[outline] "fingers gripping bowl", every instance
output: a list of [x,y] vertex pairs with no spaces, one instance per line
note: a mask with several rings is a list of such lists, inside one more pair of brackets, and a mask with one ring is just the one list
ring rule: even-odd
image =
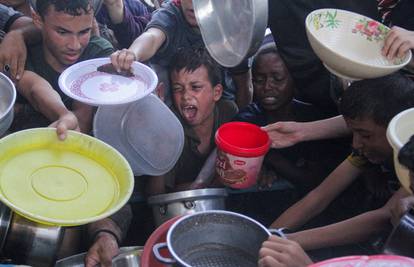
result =
[[412,56],[410,51],[402,58],[398,58],[393,60],[389,60],[381,54],[384,42],[390,29],[386,26],[368,17],[348,11],[337,9],[319,9],[310,13],[305,20],[307,36],[311,46],[316,54],[324,64],[327,69],[338,76],[350,80],[369,79],[384,76],[392,73],[400,69],[410,62]]
[[128,200],[132,193],[134,182],[131,168],[123,156],[117,151],[105,143],[92,137],[76,132],[70,131],[65,141],[59,141],[56,134],[56,130],[51,128],[37,128],[14,133],[0,140],[0,200],[15,212],[29,219],[43,224],[69,226],[84,224],[106,218],[120,209]]

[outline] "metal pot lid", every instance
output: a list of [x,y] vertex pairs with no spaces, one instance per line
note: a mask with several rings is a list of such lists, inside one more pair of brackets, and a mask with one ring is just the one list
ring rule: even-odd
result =
[[173,168],[180,156],[184,145],[184,132],[181,123],[171,111],[157,96],[151,94],[137,101],[129,104],[110,106],[100,106],[97,111],[94,118],[93,128],[94,136],[117,149],[128,161],[133,171],[134,175],[143,175],[143,174],[155,176],[164,174]]
[[268,0],[242,0],[234,1],[212,0],[193,0],[193,5],[195,14],[202,36],[205,46],[213,58],[221,65],[227,67],[233,67],[239,65],[245,58],[254,54],[260,46],[268,23]]
[[197,199],[211,197],[227,197],[228,194],[225,188],[209,188],[207,189],[202,189],[190,190],[172,193],[158,195],[152,196],[148,198],[148,204],[152,205],[163,204],[180,201],[193,199]]

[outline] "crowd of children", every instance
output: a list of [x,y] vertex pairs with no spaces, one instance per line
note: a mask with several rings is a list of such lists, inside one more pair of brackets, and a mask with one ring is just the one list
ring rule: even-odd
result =
[[[0,1],[0,70],[12,79],[19,94],[15,106],[15,118],[9,133],[29,128],[50,126],[56,128],[59,139],[64,140],[69,129],[91,134],[94,108],[71,99],[62,93],[57,83],[60,73],[77,62],[100,57],[109,57],[116,70],[130,70],[133,60],[149,64],[157,73],[162,84],[158,92],[180,121],[184,129],[185,138],[183,152],[173,169],[164,175],[147,178],[146,195],[153,195],[220,185],[214,178],[214,161],[216,154],[214,139],[215,132],[222,124],[231,121],[245,121],[261,126],[269,135],[273,147],[266,156],[258,182],[262,187],[271,187],[281,179],[288,180],[301,199],[280,214],[270,214],[274,221],[270,227],[288,229],[287,238],[270,237],[260,249],[258,265],[262,267],[295,266],[306,266],[319,258],[312,254],[314,250],[361,243],[386,234],[414,202],[414,197],[400,186],[394,173],[391,148],[386,138],[386,129],[391,119],[401,111],[414,107],[414,83],[408,70],[375,79],[356,81],[348,85],[325,69],[307,42],[303,22],[306,15],[316,8],[331,7],[352,10],[395,25],[389,33],[382,52],[388,58],[400,57],[414,47],[414,8],[410,0],[391,1],[363,0],[344,1],[336,0],[305,1],[301,0],[269,0],[269,26],[274,38],[267,38],[255,55],[235,68],[225,68],[218,65],[205,49],[191,0],[155,1],[157,9],[137,0],[103,0],[100,10],[94,10],[91,0],[37,0],[35,6],[30,6],[29,1]],[[109,266],[126,236],[133,214],[128,204],[113,216],[85,226],[91,243],[85,260],[86,266]],[[316,226],[310,222],[316,217],[323,216],[330,206],[345,198],[346,192],[353,197],[360,191],[365,192],[361,203],[342,206],[353,210],[340,219]],[[399,161],[410,170],[411,182],[414,182],[414,137],[400,150]],[[279,205],[268,202],[268,206]]]

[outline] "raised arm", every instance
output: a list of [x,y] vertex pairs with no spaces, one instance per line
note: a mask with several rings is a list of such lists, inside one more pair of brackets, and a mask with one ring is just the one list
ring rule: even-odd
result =
[[34,72],[29,71],[25,71],[22,77],[16,85],[18,92],[26,98],[35,109],[41,113],[51,121],[53,126],[57,128],[57,133],[60,139],[65,139],[67,130],[79,130],[78,120],[75,115],[66,108],[59,95],[51,86],[48,82]]
[[[36,28],[32,22],[32,19],[28,17],[23,16],[16,19],[11,25],[8,32],[0,44],[0,70],[5,70],[10,75],[13,80],[19,80],[22,75],[24,70],[27,53],[26,47],[25,43],[32,44],[40,41],[41,39],[39,30]],[[8,67],[5,68],[6,64]]]
[[114,66],[118,71],[123,70],[128,70],[131,68],[132,62],[136,60],[141,62],[149,60],[158,50],[166,40],[166,36],[162,30],[155,28],[150,28],[137,38],[130,47],[129,49],[124,49],[114,52],[111,56],[111,61]]
[[341,137],[345,136],[351,132],[347,127],[345,121],[341,115],[331,118],[310,122],[279,122],[265,126],[263,129],[267,131],[272,142],[272,148],[282,148],[291,146],[297,143],[305,141],[325,139]]
[[271,228],[277,228],[286,227],[292,229],[296,229],[304,225],[308,221],[321,212],[344,190],[348,187],[361,172],[361,170],[353,165],[346,159],[317,187],[309,193],[302,199],[287,210],[271,224]]

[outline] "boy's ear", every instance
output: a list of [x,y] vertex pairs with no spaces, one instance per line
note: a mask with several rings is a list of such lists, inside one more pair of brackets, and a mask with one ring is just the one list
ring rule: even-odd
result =
[[43,25],[43,21],[41,17],[37,12],[32,9],[31,8],[31,13],[33,21],[34,24],[37,28],[42,29]]
[[223,91],[223,86],[220,84],[218,84],[214,86],[213,90],[214,96],[213,96],[215,101],[217,101],[221,98]]

